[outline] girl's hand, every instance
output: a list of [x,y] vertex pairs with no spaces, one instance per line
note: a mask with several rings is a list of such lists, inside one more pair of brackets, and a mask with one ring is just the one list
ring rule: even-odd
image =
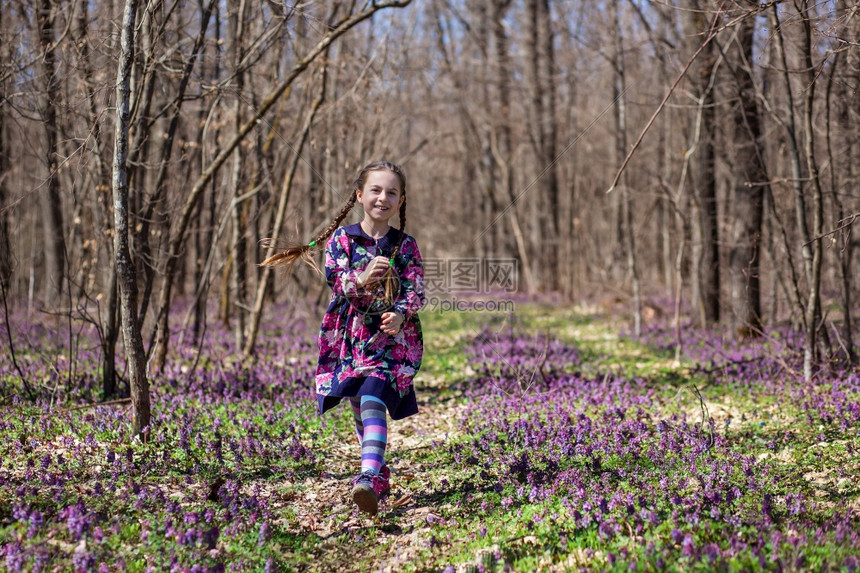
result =
[[399,332],[404,321],[404,317],[400,313],[394,312],[387,312],[382,315],[382,320],[379,328],[388,335],[394,335]]
[[388,257],[378,256],[372,259],[366,268],[358,277],[357,282],[359,287],[363,288],[372,283],[378,280],[382,277],[389,267],[389,261]]

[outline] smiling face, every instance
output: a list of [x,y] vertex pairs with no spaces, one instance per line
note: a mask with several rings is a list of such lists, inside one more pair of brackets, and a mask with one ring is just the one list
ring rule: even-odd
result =
[[388,222],[398,211],[405,198],[402,191],[401,180],[394,172],[385,169],[368,172],[363,188],[357,190],[357,201],[362,205],[365,214],[364,221],[372,227],[380,230],[387,229]]

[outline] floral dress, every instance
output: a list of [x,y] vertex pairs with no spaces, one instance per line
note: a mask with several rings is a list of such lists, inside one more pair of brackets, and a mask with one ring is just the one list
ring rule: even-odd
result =
[[[325,275],[333,293],[321,326],[319,340],[319,359],[316,371],[316,389],[320,415],[337,404],[341,398],[372,395],[384,401],[392,419],[401,419],[418,412],[413,383],[414,377],[420,367],[423,353],[423,339],[420,321],[417,312],[425,303],[422,259],[413,236],[405,235],[394,263],[399,293],[393,302],[385,302],[381,285],[364,290],[357,285],[357,278],[375,256],[391,256],[399,236],[399,230],[393,227],[377,241],[363,232],[360,223],[336,229],[325,247]],[[381,315],[390,311],[399,312],[405,319],[399,332],[392,336],[380,331]]]

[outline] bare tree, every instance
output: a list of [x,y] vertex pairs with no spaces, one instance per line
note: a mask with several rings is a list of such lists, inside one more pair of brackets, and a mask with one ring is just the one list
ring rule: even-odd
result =
[[9,224],[6,203],[7,199],[6,182],[9,172],[9,157],[7,149],[5,122],[5,114],[0,110],[0,277],[5,289],[9,288],[13,270],[13,262],[11,246],[9,239]]
[[149,384],[146,372],[146,362],[140,325],[137,314],[137,279],[135,266],[130,259],[128,217],[128,164],[131,76],[135,44],[134,35],[138,0],[126,0],[121,29],[121,48],[117,73],[116,102],[117,107],[114,143],[113,176],[112,180],[114,203],[114,249],[116,256],[117,273],[121,296],[121,312],[123,337],[129,370],[132,404],[132,434],[146,439],[145,431],[150,424]]
[[[834,57],[827,86],[827,96],[825,100],[827,123],[827,136],[826,143],[828,162],[831,173],[830,178],[829,195],[833,208],[833,225],[837,230],[833,241],[837,247],[836,255],[840,279],[843,318],[842,322],[843,326],[841,336],[844,342],[840,341],[850,367],[856,362],[856,352],[854,348],[852,325],[852,313],[851,272],[853,248],[851,240],[851,226],[856,220],[857,215],[846,215],[842,199],[836,189],[838,177],[832,145],[832,134],[830,117],[832,107],[831,103],[834,81],[841,54],[837,53]],[[839,112],[840,119],[843,120],[848,111],[843,103]],[[833,123],[842,124],[843,121]],[[837,332],[837,339],[841,335]]]
[[[91,143],[90,152],[97,167],[93,176],[97,208],[94,210],[102,216],[97,227],[104,238],[112,237],[112,211],[111,168],[106,159],[107,153],[102,135],[102,118],[96,96],[98,89],[90,46],[89,11],[87,2],[82,2],[78,7],[75,43],[78,49],[78,59],[83,77],[83,87],[87,104],[87,119],[91,127],[90,138]],[[118,301],[117,268],[115,264],[108,264],[107,297],[102,318],[102,392],[106,399],[116,394],[116,343],[119,333],[119,312]],[[114,261],[112,241],[100,240],[100,244],[108,261]]]
[[184,64],[176,95],[165,106],[164,112],[171,111],[170,119],[161,143],[159,166],[153,186],[154,190],[140,219],[140,230],[135,234],[138,238],[136,247],[140,253],[146,278],[145,289],[141,302],[140,317],[145,317],[154,283],[157,261],[152,260],[150,226],[155,219],[163,226],[167,224],[164,205],[168,190],[167,179],[175,147],[175,141],[180,124],[183,105],[188,85],[204,43],[215,0],[210,0],[205,5],[201,5],[200,26],[190,54]]
[[762,330],[760,272],[761,239],[765,190],[769,185],[769,178],[765,164],[765,151],[762,141],[762,132],[753,74],[753,40],[755,33],[755,18],[746,18],[739,24],[733,48],[737,56],[731,68],[737,93],[731,118],[733,123],[732,160],[734,185],[731,206],[731,224],[729,262],[730,294],[733,324],[739,337],[758,336]]
[[559,250],[560,246],[559,165],[556,157],[557,149],[557,122],[556,115],[557,87],[554,76],[555,68],[555,51],[549,0],[528,0],[526,8],[528,13],[529,31],[528,45],[531,106],[530,111],[533,127],[529,132],[536,157],[536,178],[540,196],[538,200],[547,206],[544,210],[546,223],[543,227],[540,241],[535,241],[534,247],[540,255],[537,259],[541,262],[541,279],[548,290],[556,291],[560,288]]
[[[8,208],[6,203],[7,199],[7,181],[9,177],[10,163],[8,144],[6,136],[6,109],[5,105],[0,105],[0,281],[4,289],[8,290],[11,282],[13,269],[13,262],[9,232]],[[0,9],[0,38],[4,39],[0,55],[4,62],[10,62],[11,58],[8,52],[12,42],[5,41],[5,30],[3,24],[3,11]],[[0,83],[0,103],[5,103],[7,96],[7,86],[5,65],[0,70],[4,77]]]
[[[614,24],[614,50],[613,65],[615,72],[612,93],[615,111],[615,140],[616,162],[619,169],[627,153],[627,97],[625,61],[622,24],[621,22],[619,0],[615,0],[612,6]],[[633,224],[633,207],[628,175],[623,173],[620,191],[621,208],[620,213],[622,236],[628,276],[631,282],[632,291],[634,324],[634,336],[640,337],[642,316],[641,307],[641,291],[637,263]]]
[[813,61],[812,24],[814,6],[804,0],[802,24],[802,47],[804,78],[808,86],[804,98],[802,115],[804,127],[804,155],[806,163],[806,170],[811,182],[812,198],[811,218],[813,235],[816,239],[812,248],[812,258],[808,280],[809,292],[807,304],[806,327],[806,345],[804,351],[804,374],[807,381],[812,381],[812,363],[817,342],[818,331],[821,327],[821,281],[823,250],[821,237],[823,230],[823,193],[816,155],[815,133],[813,129],[816,79],[820,64]]
[[[215,181],[211,181],[209,187],[208,205],[203,198],[198,204],[197,213],[197,227],[195,235],[195,284],[198,292],[194,306],[194,323],[193,330],[195,343],[201,339],[205,321],[206,305],[204,293],[208,293],[209,277],[209,268],[203,261],[209,258],[203,254],[214,252],[216,246],[215,231],[217,192]],[[214,8],[214,52],[211,74],[214,83],[220,78],[222,55],[220,4],[216,2]],[[205,156],[203,152],[204,137],[216,114],[219,100],[217,98],[207,111],[201,108],[201,118],[205,117],[201,123],[204,127],[198,132],[198,145],[200,149],[200,170],[205,169]],[[214,152],[217,156],[220,149],[220,128],[216,122],[213,138],[214,142]],[[208,225],[204,227],[204,213],[208,214]]]
[[[839,1],[837,17],[844,14],[847,24],[839,30],[842,35],[832,63],[825,102],[827,109],[827,138],[828,160],[831,172],[829,193],[834,209],[833,215],[834,227],[845,226],[837,235],[836,242],[843,316],[841,342],[850,365],[857,363],[857,352],[854,346],[852,307],[852,267],[855,244],[852,240],[851,225],[855,224],[856,216],[846,212],[841,191],[856,179],[858,172],[856,163],[860,156],[856,126],[860,117],[860,50],[850,48],[860,43],[860,18],[856,17],[857,6],[851,7],[851,2]],[[837,134],[844,150],[845,161],[836,161],[833,150],[833,130]],[[836,94],[837,107],[836,120],[831,122],[831,97]],[[830,129],[834,122],[835,130]],[[845,70],[837,74],[838,69]]]
[[[720,318],[720,280],[718,220],[716,188],[714,138],[715,134],[715,105],[714,84],[716,80],[717,54],[712,42],[706,44],[690,70],[691,92],[700,111],[700,133],[694,153],[695,160],[691,169],[691,181],[693,186],[692,251],[693,268],[692,273],[693,302],[698,310],[699,321],[704,324],[717,322]],[[711,4],[709,0],[694,0],[693,9],[685,13],[686,34],[694,47],[698,48],[716,25],[716,20],[709,20]]]
[[[234,334],[237,348],[244,348],[246,308],[246,236],[248,201],[240,198],[243,194],[242,175],[247,154],[241,145],[234,148],[232,171],[230,175],[230,190],[233,196],[231,211],[232,234],[229,263],[232,269],[231,296],[226,299],[231,303],[225,318],[231,315],[234,320]],[[232,57],[231,66],[232,81],[230,86],[233,103],[232,113],[236,131],[240,130],[243,122],[245,105],[244,98],[245,75],[240,66],[244,53],[244,42],[248,13],[248,7],[245,0],[240,0],[228,16],[228,40]]]
[[58,124],[56,99],[60,94],[56,65],[56,39],[54,28],[58,9],[51,0],[39,0],[37,16],[40,46],[42,51],[43,97],[41,112],[45,136],[45,158],[47,170],[45,181],[46,190],[42,195],[43,217],[43,227],[48,274],[47,281],[53,295],[62,294],[65,280],[65,242],[58,170],[60,169]]
[[498,151],[493,151],[493,158],[500,171],[500,185],[504,192],[503,197],[507,197],[509,203],[500,214],[494,214],[491,225],[495,225],[503,214],[507,216],[515,241],[519,261],[527,291],[536,288],[531,259],[529,255],[518,211],[515,207],[519,198],[514,187],[514,146],[512,128],[513,121],[511,88],[514,81],[508,36],[504,26],[504,18],[511,4],[510,0],[493,0],[491,7],[491,17],[497,73],[496,79],[500,120],[497,130],[497,134],[492,138],[497,140]]
[[[800,16],[802,24],[801,43],[801,56],[806,70],[803,74],[808,81],[800,113],[805,134],[803,151],[801,147],[799,130],[795,119],[796,109],[789,74],[789,68],[784,41],[784,32],[779,15],[778,7],[774,5],[771,12],[775,31],[775,42],[778,60],[782,66],[781,74],[787,100],[786,118],[783,123],[787,131],[791,163],[792,185],[795,203],[795,212],[807,285],[807,299],[803,302],[804,358],[803,363],[804,377],[811,382],[817,345],[818,321],[820,315],[821,241],[812,238],[821,235],[822,223],[822,195],[814,153],[814,133],[812,129],[812,119],[815,90],[814,75],[816,71],[812,62],[811,30],[809,8],[805,1]],[[807,197],[804,185],[803,167],[804,159],[808,177],[813,191],[812,222],[813,229],[810,233],[807,209]]]

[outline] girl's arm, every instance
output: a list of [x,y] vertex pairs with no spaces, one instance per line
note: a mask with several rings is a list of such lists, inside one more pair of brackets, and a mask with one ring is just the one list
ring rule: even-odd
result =
[[350,263],[350,252],[349,237],[342,227],[337,229],[326,245],[325,254],[325,273],[327,281],[335,295],[353,297],[360,295],[363,291],[358,285],[358,277],[362,271],[352,269]]
[[401,284],[398,298],[395,300],[393,310],[408,319],[417,313],[426,303],[424,287],[424,275],[422,258],[414,238],[408,237],[403,241],[398,258],[402,257],[406,259],[405,266],[399,275]]

